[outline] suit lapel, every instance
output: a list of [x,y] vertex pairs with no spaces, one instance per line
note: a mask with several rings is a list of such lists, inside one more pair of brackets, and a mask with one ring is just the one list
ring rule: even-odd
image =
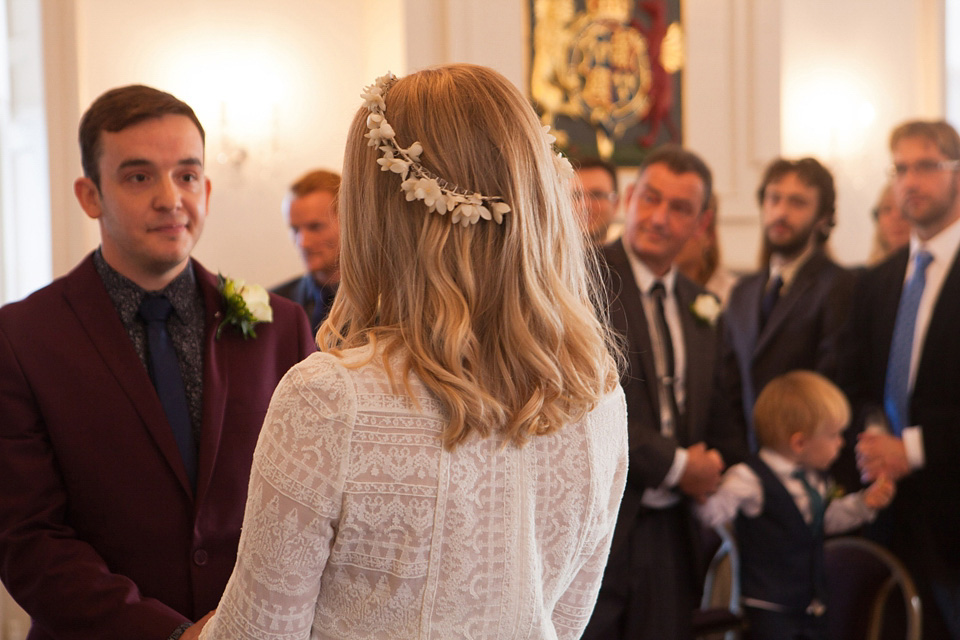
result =
[[[917,368],[917,379],[921,380],[921,375],[928,370],[924,365],[925,361],[930,362],[933,355],[932,350],[941,348],[956,341],[956,322],[960,314],[960,281],[960,251],[945,278],[933,308]],[[943,374],[938,372],[929,373]]]
[[660,408],[656,372],[650,330],[643,307],[639,287],[635,279],[624,248],[620,242],[616,242],[607,253],[608,260],[615,271],[614,277],[619,276],[619,285],[611,288],[614,308],[618,306],[623,316],[617,328],[624,334],[631,349],[628,355],[629,373],[644,389],[648,400],[652,408],[652,415],[659,416]]
[[686,433],[678,434],[678,441],[685,446],[691,444],[700,438],[692,432],[692,426],[704,423],[700,416],[708,408],[704,401],[710,397],[712,382],[714,349],[715,345],[712,339],[712,328],[704,322],[694,317],[691,308],[696,298],[701,292],[694,284],[678,273],[675,293],[683,334],[686,358],[685,371],[685,418],[681,424]]
[[[800,268],[786,293],[775,305],[766,324],[759,333],[754,351],[754,357],[769,346],[784,324],[791,315],[799,301],[807,299],[809,290],[815,286],[818,277],[827,259],[822,252],[816,251],[808,258],[806,263]],[[756,312],[759,316],[759,302]]]
[[229,353],[236,340],[243,338],[233,331],[224,331],[218,341],[215,333],[223,318],[222,299],[215,277],[198,263],[193,261],[194,268],[204,301],[205,317],[203,356],[203,404],[198,466],[197,501],[202,500],[211,479],[219,449],[229,385]]
[[63,292],[66,302],[74,312],[81,326],[106,366],[112,373],[118,385],[135,408],[162,455],[177,476],[188,495],[193,493],[171,428],[146,369],[143,365],[97,272],[91,254],[69,277]]
[[[901,253],[891,260],[892,277],[882,279],[884,284],[889,283],[889,286],[881,286],[878,294],[879,298],[878,313],[876,318],[878,339],[875,343],[878,349],[876,362],[882,366],[885,372],[895,325],[899,303],[903,288],[909,256],[908,250],[904,249]],[[937,310],[935,306],[934,315]]]
[[755,351],[758,339],[759,327],[760,301],[768,276],[762,272],[754,275],[746,276],[739,287],[739,294],[736,300],[731,302],[725,312],[725,325],[733,338],[736,354],[751,354]]

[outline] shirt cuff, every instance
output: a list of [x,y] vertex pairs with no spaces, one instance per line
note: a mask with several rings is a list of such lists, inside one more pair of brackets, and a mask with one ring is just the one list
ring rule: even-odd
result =
[[662,488],[671,489],[675,487],[679,482],[685,470],[688,458],[688,452],[683,448],[677,448],[675,452],[675,456],[672,464],[661,485]]
[[904,446],[909,468],[913,470],[919,469],[925,467],[925,456],[923,444],[923,432],[921,426],[910,426],[903,429],[901,435]]

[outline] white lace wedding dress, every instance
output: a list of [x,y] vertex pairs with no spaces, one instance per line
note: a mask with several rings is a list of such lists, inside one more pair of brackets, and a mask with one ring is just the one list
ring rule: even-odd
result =
[[502,446],[496,438],[474,439],[448,453],[438,439],[445,424],[442,407],[419,380],[412,381],[418,407],[404,394],[393,393],[379,357],[358,369],[348,369],[330,354],[315,354],[292,369],[280,384],[272,400],[254,458],[238,560],[216,615],[203,631],[202,639],[456,639],[543,639],[579,637],[591,614],[607,556],[626,474],[627,456],[625,403],[619,387],[580,423],[570,424],[554,435],[534,438],[524,447]]

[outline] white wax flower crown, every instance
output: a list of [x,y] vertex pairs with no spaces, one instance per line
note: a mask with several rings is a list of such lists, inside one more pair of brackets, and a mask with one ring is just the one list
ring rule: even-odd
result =
[[[397,78],[389,72],[366,87],[361,95],[370,114],[367,119],[368,133],[364,135],[368,140],[368,146],[377,147],[383,152],[383,157],[378,159],[382,171],[389,171],[399,174],[403,180],[401,187],[405,193],[407,201],[420,200],[426,205],[429,211],[445,215],[448,211],[452,213],[451,222],[466,226],[477,223],[481,218],[502,224],[504,214],[512,210],[501,196],[489,196],[463,189],[446,181],[423,167],[419,160],[423,148],[420,142],[416,141],[406,148],[399,147],[394,130],[386,119],[384,95]],[[558,171],[566,180],[573,176],[573,168],[567,159],[559,153],[553,156]],[[543,126],[544,141],[551,146],[556,139],[549,131],[549,126]]]

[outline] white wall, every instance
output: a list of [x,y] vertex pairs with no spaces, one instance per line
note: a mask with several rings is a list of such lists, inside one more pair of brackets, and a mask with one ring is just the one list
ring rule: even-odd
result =
[[885,168],[890,162],[887,137],[894,126],[909,118],[943,118],[941,34],[940,3],[923,0],[787,0],[782,3],[781,125],[783,153],[791,156],[814,155],[832,169],[838,188],[838,224],[830,240],[838,257],[848,263],[861,263],[866,259],[872,237],[871,211],[885,182]]
[[[53,177],[55,275],[64,272],[98,242],[98,232],[73,202],[70,184],[79,170],[73,135],[82,109],[106,88],[139,81],[169,90],[194,105],[208,131],[208,171],[214,183],[210,220],[195,255],[210,268],[271,285],[301,269],[277,209],[286,185],[309,167],[339,167],[347,124],[356,106],[359,89],[387,69],[400,73],[438,63],[462,61],[494,66],[523,89],[527,81],[527,0],[365,0],[359,4],[322,0],[275,0],[267,5],[258,0],[171,0],[157,4],[116,0],[45,0],[61,26],[75,12],[75,28],[47,46],[65,62],[48,73],[48,87],[65,92],[51,138]],[[764,165],[777,155],[816,155],[833,169],[839,183],[838,224],[832,245],[840,261],[853,264],[866,258],[871,237],[870,208],[883,180],[886,133],[906,117],[942,115],[939,21],[943,0],[686,0],[683,4],[687,49],[684,107],[685,144],[703,155],[714,170],[721,202],[720,233],[729,265],[746,270],[755,266],[759,234],[754,191]],[[241,167],[216,162],[224,142],[224,112],[228,137],[241,141],[251,155]],[[857,120],[865,103],[873,110],[868,123]]]
[[0,82],[0,220],[0,302],[18,299],[49,281],[51,276],[51,257],[48,178],[44,171],[47,164],[43,78],[41,60],[41,14],[36,3],[31,0],[0,0]]
[[[47,44],[55,57],[75,57],[75,70],[65,69],[63,81],[76,87],[73,111],[58,116],[66,124],[52,148],[62,165],[72,165],[72,174],[62,172],[53,188],[61,205],[54,212],[54,224],[66,237],[83,239],[62,247],[67,257],[55,265],[59,276],[99,243],[99,228],[85,217],[72,197],[72,181],[80,172],[74,132],[82,111],[106,89],[130,83],[145,83],[173,93],[194,107],[207,132],[207,172],[213,183],[209,220],[194,255],[210,269],[270,286],[303,270],[283,222],[279,206],[287,186],[308,169],[322,167],[340,170],[347,125],[358,107],[360,89],[374,79],[373,68],[406,72],[399,3],[368,0],[352,4],[338,1],[262,0],[166,0],[162,3],[131,2],[127,0],[52,0],[61,19],[61,9],[72,7],[75,15],[75,44],[67,41],[65,53],[57,40]],[[246,160],[238,164],[233,161],[239,148],[247,152]],[[60,84],[55,70],[49,83]]]

